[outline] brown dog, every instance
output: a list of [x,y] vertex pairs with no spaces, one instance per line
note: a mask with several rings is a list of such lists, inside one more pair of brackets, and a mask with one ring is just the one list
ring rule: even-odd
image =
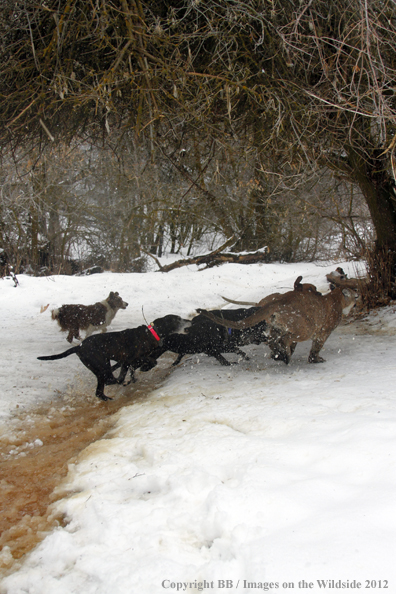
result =
[[57,321],[62,331],[68,331],[67,339],[70,344],[74,338],[80,341],[80,330],[85,330],[86,334],[85,338],[89,336],[95,331],[100,330],[105,333],[108,327],[114,318],[119,309],[126,309],[128,303],[124,302],[117,292],[110,292],[109,296],[104,300],[91,305],[71,304],[62,305],[59,309],[52,310],[52,319]]

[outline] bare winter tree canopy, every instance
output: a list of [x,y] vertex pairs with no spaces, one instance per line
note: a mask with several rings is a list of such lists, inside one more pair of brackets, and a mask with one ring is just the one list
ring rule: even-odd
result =
[[376,234],[378,249],[396,251],[395,175],[396,119],[396,5],[394,0],[254,0],[2,0],[0,12],[0,111],[3,124],[0,134],[1,150],[12,152],[23,146],[38,146],[77,139],[90,142],[121,141],[127,135],[149,144],[153,161],[161,154],[170,158],[171,143],[181,148],[188,142],[207,142],[207,159],[215,150],[228,144],[243,146],[247,159],[253,149],[256,170],[269,175],[287,175],[289,180],[319,168],[329,169],[359,188],[368,206]]

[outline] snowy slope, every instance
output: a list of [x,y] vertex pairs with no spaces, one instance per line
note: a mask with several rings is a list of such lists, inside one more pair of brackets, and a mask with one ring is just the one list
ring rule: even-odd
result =
[[[58,511],[67,517],[68,524],[53,531],[27,558],[19,570],[2,581],[1,593],[151,594],[178,591],[232,592],[305,590],[300,580],[314,584],[308,591],[316,593],[326,588],[316,580],[332,580],[335,591],[337,581],[359,581],[363,590],[368,579],[376,591],[396,592],[395,548],[396,416],[395,309],[390,307],[365,321],[338,328],[323,348],[324,364],[307,365],[309,343],[299,344],[289,366],[271,360],[264,345],[244,348],[251,358],[227,369],[204,355],[186,357],[161,387],[148,398],[120,410],[112,432],[87,448],[70,468],[66,489],[70,494],[56,504]],[[118,313],[110,329],[117,330],[142,324],[142,305],[148,320],[171,312],[189,316],[198,307],[222,307],[221,296],[256,300],[272,292],[290,290],[297,275],[325,290],[325,274],[335,266],[276,265],[230,266],[199,272],[193,267],[164,274],[159,273],[40,279],[21,277],[18,289],[5,281],[0,284],[2,311],[2,358],[5,364],[1,372],[3,432],[11,425],[14,406],[28,408],[82,382],[91,399],[96,381],[74,356],[59,362],[37,362],[35,356],[65,350],[68,343],[50,319],[50,309],[65,302],[95,302],[116,289],[130,305],[126,311]],[[49,309],[40,315],[40,307],[49,303]],[[118,387],[105,390],[116,397]],[[353,276],[354,268],[341,264]]]

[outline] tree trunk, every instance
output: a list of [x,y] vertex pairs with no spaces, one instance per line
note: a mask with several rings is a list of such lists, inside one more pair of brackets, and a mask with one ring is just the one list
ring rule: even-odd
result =
[[161,257],[163,253],[163,246],[164,230],[162,225],[159,225],[157,236],[155,242],[155,250],[157,251],[152,251],[153,254],[157,254],[159,258],[160,257]]
[[364,300],[367,304],[384,302],[390,298],[394,299],[396,294],[396,198],[394,181],[387,171],[385,157],[380,155],[370,160],[357,156],[355,152],[350,161],[353,168],[352,176],[359,186],[368,206],[376,234],[376,240],[374,249],[366,255],[367,264],[370,281],[367,293]]
[[33,267],[37,267],[39,262],[38,237],[39,233],[39,227],[38,214],[36,206],[33,202],[31,205],[31,213],[30,211],[31,219],[31,263]]
[[355,153],[351,155],[350,161],[353,169],[352,176],[359,186],[368,206],[376,234],[376,249],[396,251],[396,201],[395,186],[394,182],[386,168],[386,161],[384,157],[373,157],[370,161]]

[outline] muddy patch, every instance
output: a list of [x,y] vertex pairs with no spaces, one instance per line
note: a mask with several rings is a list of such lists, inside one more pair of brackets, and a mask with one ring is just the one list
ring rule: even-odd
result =
[[95,378],[83,381],[81,387],[68,394],[60,394],[52,400],[33,410],[19,411],[0,431],[0,574],[9,574],[20,566],[24,556],[55,527],[62,524],[63,519],[55,515],[51,505],[62,495],[55,495],[54,490],[66,477],[69,464],[74,462],[79,453],[89,445],[104,436],[114,424],[116,411],[147,397],[154,389],[158,388],[171,371],[170,366],[174,359],[170,354],[161,358],[157,367],[148,373],[137,373],[137,382],[126,387],[112,386],[106,388],[106,393],[115,400],[103,402],[94,397]]

